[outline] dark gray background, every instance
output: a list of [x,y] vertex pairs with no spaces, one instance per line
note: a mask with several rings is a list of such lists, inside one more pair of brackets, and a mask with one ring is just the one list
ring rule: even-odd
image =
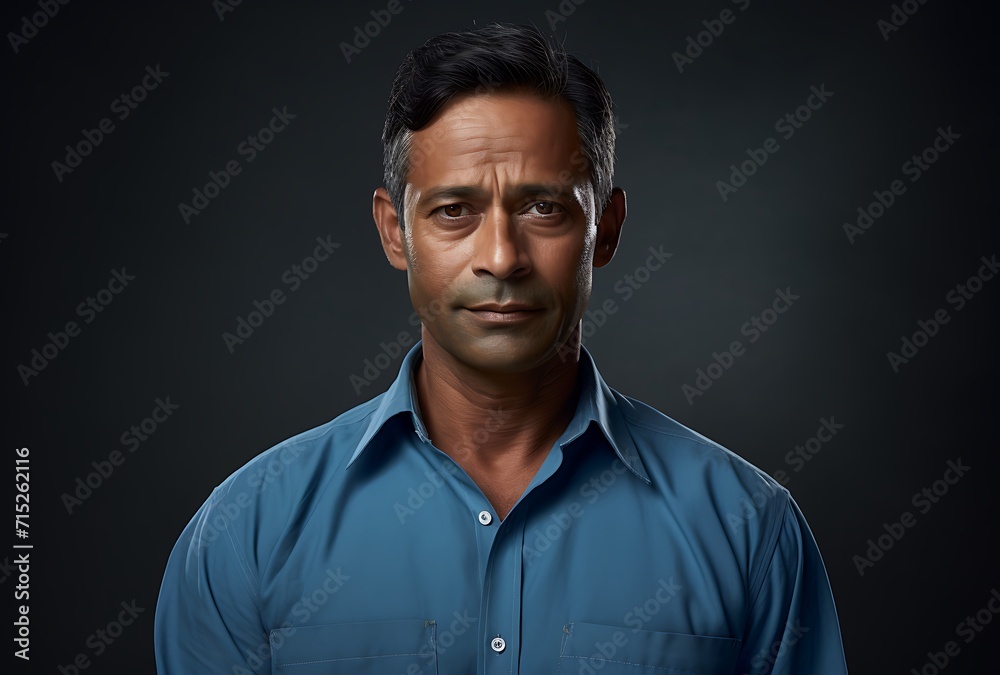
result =
[[[893,12],[890,3],[751,3],[746,12],[730,2],[566,2],[576,10],[554,30],[571,52],[599,71],[615,99],[620,123],[616,183],[627,190],[629,210],[621,246],[611,265],[596,272],[592,307],[611,297],[620,309],[585,342],[611,387],[650,404],[771,472],[790,468],[783,457],[831,415],[845,427],[787,484],[811,524],[831,576],[851,672],[911,672],[952,639],[963,647],[947,672],[979,672],[1000,632],[991,624],[968,646],[955,636],[956,623],[983,608],[1000,581],[995,556],[996,279],[957,312],[944,297],[997,251],[995,204],[996,161],[994,23],[979,7],[931,0],[885,41],[875,23]],[[319,425],[385,389],[397,373],[399,359],[358,395],[348,379],[411,324],[404,274],[388,266],[371,219],[371,192],[381,183],[381,132],[390,82],[404,54],[434,34],[499,20],[547,26],[559,3],[409,3],[348,65],[338,45],[387,3],[244,2],[220,20],[210,0],[187,3],[69,3],[15,54],[6,43],[5,212],[0,248],[4,321],[3,440],[10,473],[16,446],[31,450],[32,668],[50,673],[82,651],[93,657],[90,672],[153,672],[153,611],[165,560],[181,530],[215,485],[255,455],[297,432]],[[109,113],[111,101],[140,82],[146,67],[158,64],[170,75],[60,184],[50,165]],[[813,84],[835,93],[726,203],[714,185],[774,133],[775,120],[805,103]],[[958,458],[973,468],[862,577],[852,563],[902,512]],[[244,171],[187,225],[176,207],[230,159],[240,159]],[[899,177],[908,189],[865,234],[850,244],[841,225]],[[71,319],[83,325],[80,335],[25,387],[16,369]],[[680,390],[734,340],[743,340],[747,352],[691,406]],[[885,356],[942,306],[952,318],[896,375]],[[232,354],[221,338],[275,287],[289,298]],[[70,516],[60,498],[116,448],[127,460]],[[74,309],[123,266],[136,278],[92,323],[84,325]],[[119,437],[166,396],[181,407],[136,451],[127,453]],[[283,106],[298,117],[249,165],[235,148]],[[680,74],[670,57],[727,7],[737,18]],[[146,612],[97,658],[84,642],[133,598]],[[342,245],[295,293],[280,281],[282,273],[310,253],[324,234]],[[769,306],[778,287],[801,296],[754,345],[740,334],[740,325]],[[900,166],[950,125],[962,137],[912,184]],[[626,302],[613,288],[659,245],[674,256]],[[39,6],[20,0],[5,7],[0,28],[14,32]],[[10,599],[15,580],[0,570],[0,591]]]

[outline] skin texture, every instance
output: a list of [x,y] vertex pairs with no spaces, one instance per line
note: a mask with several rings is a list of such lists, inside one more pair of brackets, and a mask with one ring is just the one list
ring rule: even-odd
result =
[[[458,96],[441,109],[428,125],[413,134],[413,156],[405,193],[405,233],[384,187],[373,195],[373,214],[386,256],[395,269],[406,270],[411,301],[422,321],[423,357],[415,373],[419,408],[432,443],[462,467],[483,491],[501,519],[509,513],[568,424],[574,411],[582,317],[590,297],[593,268],[607,264],[615,252],[626,213],[625,192],[615,187],[604,213],[595,218],[593,189],[580,147],[573,110],[563,99],[548,100],[521,92]],[[526,305],[531,311],[496,313],[473,310],[489,304],[495,311],[512,302]],[[462,188],[441,194],[442,188]]]

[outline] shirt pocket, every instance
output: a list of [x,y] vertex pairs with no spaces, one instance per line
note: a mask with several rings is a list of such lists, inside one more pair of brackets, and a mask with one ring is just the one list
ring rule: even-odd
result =
[[666,675],[706,675],[731,674],[739,655],[741,643],[738,639],[677,633],[649,631],[617,626],[577,622],[572,622],[565,625],[559,661],[559,673],[600,673],[604,675],[630,675],[662,673]]
[[433,620],[407,619],[296,627],[290,636],[279,630],[270,631],[272,672],[293,675],[316,675],[334,673],[345,673],[353,675],[387,675],[420,672],[437,673],[436,624]]

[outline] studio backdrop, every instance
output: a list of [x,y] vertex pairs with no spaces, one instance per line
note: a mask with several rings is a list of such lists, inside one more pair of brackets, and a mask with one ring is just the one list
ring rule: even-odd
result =
[[995,22],[980,5],[929,0],[814,3],[752,0],[646,3],[602,0],[498,3],[394,0],[338,3],[211,0],[176,3],[97,3],[18,0],[5,5],[4,203],[0,256],[3,285],[3,451],[9,532],[0,565],[11,673],[152,673],[154,606],[167,557],[182,529],[217,484],[253,457],[290,436],[323,423],[387,389],[419,332],[403,274],[387,263],[371,215],[371,196],[382,181],[381,134],[391,80],[405,54],[435,34],[497,22],[532,23],[602,75],[616,105],[616,183],[627,191],[628,215],[615,259],[596,273],[583,339],[610,386],[655,407],[749,460],[787,486],[807,517],[830,574],[849,666],[854,673],[993,673],[1000,634],[996,512],[997,308]]

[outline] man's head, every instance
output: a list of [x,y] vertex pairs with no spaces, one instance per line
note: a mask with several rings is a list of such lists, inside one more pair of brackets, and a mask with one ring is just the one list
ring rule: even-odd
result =
[[[482,370],[516,372],[542,365],[578,334],[580,321],[590,295],[592,268],[606,264],[614,254],[625,213],[625,193],[612,185],[615,133],[611,99],[597,74],[530,27],[497,25],[434,37],[406,57],[394,81],[384,132],[385,186],[374,193],[373,212],[387,257],[395,267],[408,271],[411,299],[424,325],[426,339],[432,340],[457,359]],[[515,304],[529,309],[512,313]]]
[[612,186],[615,140],[615,126],[612,100],[599,76],[575,57],[567,54],[560,44],[546,38],[533,27],[504,24],[492,24],[479,29],[436,36],[406,56],[399,68],[392,86],[382,139],[384,150],[384,184],[398,212],[403,213],[405,185],[411,162],[421,160],[422,148],[412,148],[412,132],[424,127],[441,107],[458,95],[524,88],[544,98],[561,97],[569,103],[575,114],[582,158],[586,160],[597,201],[595,208],[599,214],[609,198]]

